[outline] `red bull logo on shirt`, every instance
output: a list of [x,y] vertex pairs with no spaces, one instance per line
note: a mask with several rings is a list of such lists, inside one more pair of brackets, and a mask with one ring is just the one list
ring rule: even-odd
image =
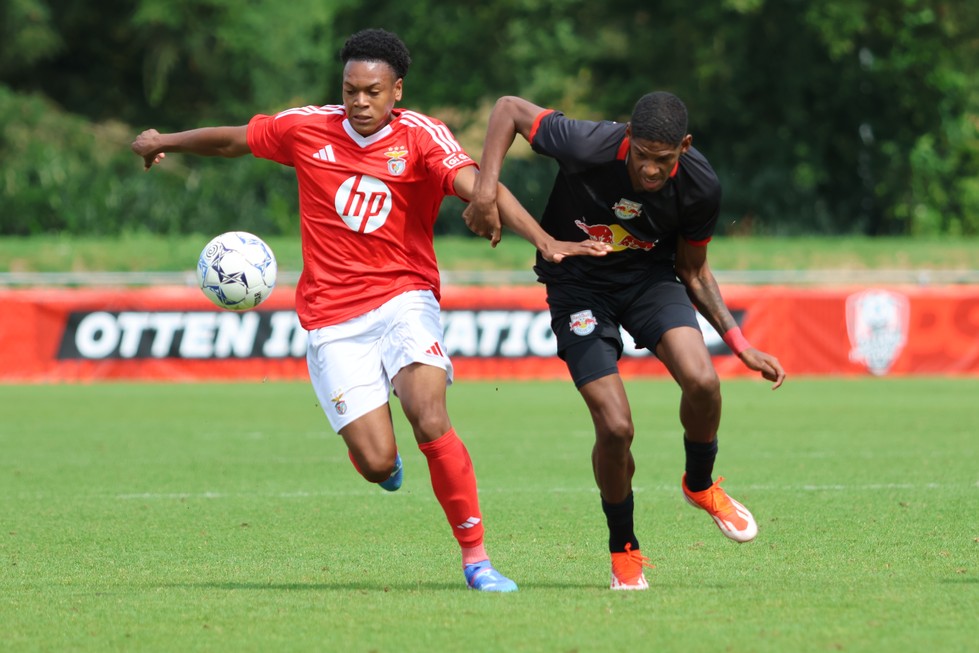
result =
[[626,220],[634,219],[640,215],[642,208],[641,203],[621,198],[612,208],[612,210],[619,219]]
[[582,336],[591,334],[595,329],[597,325],[597,320],[593,315],[591,309],[573,313],[570,317],[570,330],[577,335]]
[[631,235],[621,225],[606,225],[602,224],[590,225],[580,220],[576,220],[575,224],[588,235],[589,239],[612,245],[613,251],[622,251],[627,249],[649,251],[655,247],[656,242],[650,242],[639,239]]

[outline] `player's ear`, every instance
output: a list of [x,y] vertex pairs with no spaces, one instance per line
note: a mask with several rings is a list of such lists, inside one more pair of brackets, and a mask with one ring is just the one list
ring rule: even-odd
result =
[[680,146],[680,153],[682,154],[687,152],[690,148],[692,144],[692,134],[687,134],[682,140]]
[[401,101],[403,93],[403,78],[398,78],[395,83],[394,92],[394,98],[396,102]]

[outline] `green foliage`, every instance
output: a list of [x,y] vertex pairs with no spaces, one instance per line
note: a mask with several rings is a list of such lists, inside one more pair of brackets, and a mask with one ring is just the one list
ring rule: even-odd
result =
[[63,229],[75,233],[110,233],[119,228],[119,224],[104,224],[103,214],[118,206],[119,179],[133,163],[120,157],[110,143],[119,142],[120,131],[126,128],[118,124],[94,124],[56,110],[44,98],[34,95],[15,95],[0,86],[0,167],[3,171],[0,188],[3,210],[2,218],[3,232],[10,234],[31,234]]
[[217,233],[233,227],[265,233],[298,233],[295,206],[279,201],[266,202],[266,197],[296,197],[295,178],[291,170],[266,162],[253,160],[244,166],[221,160],[204,160],[174,156],[150,172],[143,174],[141,161],[127,147],[133,136],[129,127],[117,122],[93,123],[61,111],[39,96],[15,95],[0,86],[0,200],[4,209],[0,217],[0,231],[8,236],[60,232],[92,235],[139,231],[163,234],[190,233]]
[[[491,26],[501,24],[509,1],[463,3],[434,0],[414,0],[410,2],[382,0],[373,3],[353,2],[338,10],[331,28],[332,37],[341,45],[348,35],[365,28],[376,27],[396,32],[411,50],[412,64],[405,81],[405,105],[424,110],[447,106],[469,107],[502,92],[513,77],[508,63],[497,56],[505,37]],[[333,86],[340,87],[340,69],[334,65]]]
[[[97,10],[69,0],[8,0],[0,10],[0,84],[4,115],[20,124],[4,123],[5,209],[0,233],[134,229],[181,231],[198,221],[211,225],[227,220],[287,231],[294,227],[297,203],[289,172],[254,164],[185,161],[137,182],[125,146],[145,126],[170,131],[215,124],[242,124],[255,113],[339,101],[340,69],[336,54],[350,32],[380,26],[400,33],[413,53],[404,104],[443,117],[473,154],[478,154],[487,112],[499,95],[517,94],[577,117],[627,120],[637,97],[654,88],[674,91],[688,103],[695,145],[711,159],[726,189],[721,224],[727,232],[772,235],[835,234],[979,234],[979,77],[979,5],[938,0],[829,0],[812,4],[774,0],[726,0],[710,3],[621,1],[613,6],[584,0],[496,0],[480,3],[386,0],[252,0],[105,0]],[[539,157],[514,154],[503,171],[519,199],[538,210],[554,167]],[[447,201],[439,221],[439,233],[463,233],[459,203]],[[10,111],[13,104],[29,108],[29,115]]]
[[0,50],[0,76],[5,76],[22,68],[27,68],[57,52],[62,46],[62,41],[51,23],[51,14],[44,0],[6,0],[0,7],[0,42],[3,46]]
[[218,120],[243,122],[257,112],[268,112],[299,104],[321,104],[336,96],[336,54],[340,45],[329,31],[334,11],[349,2],[316,0],[260,0],[244,3],[233,0],[213,0],[174,3],[170,0],[140,0],[133,21],[133,37],[142,42],[143,80],[147,103],[157,111],[162,124],[195,125],[201,121]]

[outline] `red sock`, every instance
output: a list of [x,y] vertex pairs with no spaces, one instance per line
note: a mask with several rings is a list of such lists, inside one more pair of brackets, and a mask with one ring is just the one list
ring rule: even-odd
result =
[[359,474],[363,475],[358,465],[353,456],[352,452],[348,449],[348,456],[355,469]]
[[455,537],[463,549],[470,549],[482,546],[484,532],[477,494],[476,479],[470,456],[462,441],[458,438],[454,429],[450,429],[447,433],[433,441],[420,444],[419,448],[427,458],[433,489],[437,499],[442,507]]
[[471,548],[466,547],[462,547],[462,563],[464,567],[469,564],[473,564],[484,561],[489,559],[485,549],[484,545],[480,544],[479,546]]

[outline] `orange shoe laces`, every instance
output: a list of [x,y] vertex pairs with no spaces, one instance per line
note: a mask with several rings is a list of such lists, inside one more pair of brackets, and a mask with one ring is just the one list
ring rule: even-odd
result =
[[632,543],[627,543],[624,552],[611,553],[613,573],[620,582],[627,584],[635,584],[643,573],[643,567],[654,568],[647,557],[643,556],[639,550],[632,550]]
[[[695,501],[711,514],[719,517],[741,528],[746,524],[745,520],[740,516],[730,498],[724,490],[718,486],[725,479],[721,475],[712,486],[703,492],[693,493],[692,494],[701,495],[694,497]],[[700,501],[702,496],[705,501]]]
[[687,490],[687,494],[702,507],[712,513],[716,513],[729,512],[733,510],[733,506],[730,502],[729,497],[723,489],[719,487],[720,483],[725,480],[723,476],[719,476],[717,480],[706,490],[695,492]]

